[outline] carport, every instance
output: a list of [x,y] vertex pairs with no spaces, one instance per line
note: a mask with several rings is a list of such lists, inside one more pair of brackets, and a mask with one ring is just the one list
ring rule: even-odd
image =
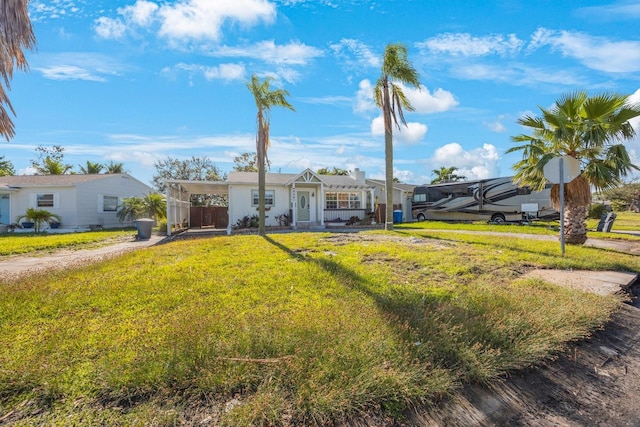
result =
[[[191,213],[193,208],[190,201],[191,195],[197,194],[216,195],[228,195],[229,191],[229,184],[225,182],[213,181],[168,180],[167,179],[166,184],[167,216],[167,235],[170,236],[174,227],[177,229],[192,227]],[[202,209],[200,212],[200,220],[197,226],[203,226],[202,215],[215,215],[220,214]],[[227,210],[226,217],[226,224],[228,225],[229,219]]]

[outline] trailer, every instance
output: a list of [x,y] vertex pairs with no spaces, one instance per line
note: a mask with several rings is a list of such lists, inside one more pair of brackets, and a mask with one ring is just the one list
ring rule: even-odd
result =
[[507,221],[526,221],[538,219],[557,219],[560,213],[551,207],[550,196],[551,183],[547,185],[542,191],[533,191],[527,186],[521,187],[514,183],[512,176],[469,181],[465,181],[419,186],[415,187],[412,199],[412,218],[419,221],[428,220],[473,221],[484,220],[499,223]]

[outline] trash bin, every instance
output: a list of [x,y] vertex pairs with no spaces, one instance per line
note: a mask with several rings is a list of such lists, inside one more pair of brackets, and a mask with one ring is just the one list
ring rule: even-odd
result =
[[138,231],[136,238],[139,239],[146,240],[150,239],[153,225],[155,221],[149,218],[142,218],[135,221],[134,220],[134,224]]
[[604,226],[602,231],[606,232],[610,232],[613,224],[616,218],[616,214],[613,212],[609,212],[604,222]]
[[0,234],[3,234],[8,232],[8,226],[4,224],[0,224]]
[[402,223],[403,219],[403,214],[402,210],[394,210],[393,213],[393,222],[396,223]]

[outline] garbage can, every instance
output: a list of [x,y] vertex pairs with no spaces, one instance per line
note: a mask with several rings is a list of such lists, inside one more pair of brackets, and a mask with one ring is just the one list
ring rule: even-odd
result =
[[3,234],[8,232],[8,226],[4,224],[0,224],[0,234]]
[[616,218],[616,214],[613,212],[609,212],[604,222],[604,226],[602,231],[606,232],[610,232],[613,224]]
[[394,210],[393,213],[393,222],[396,223],[402,223],[403,219],[403,214],[402,210]]
[[152,227],[154,223],[154,220],[149,218],[142,218],[135,221],[134,220],[134,224],[138,231],[136,238],[139,239],[146,240],[150,239],[152,231]]

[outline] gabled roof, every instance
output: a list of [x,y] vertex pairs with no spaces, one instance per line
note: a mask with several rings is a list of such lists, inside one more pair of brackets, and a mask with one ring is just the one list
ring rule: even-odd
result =
[[4,176],[0,177],[0,188],[20,188],[43,187],[72,187],[78,184],[88,182],[116,177],[136,179],[127,174],[66,174],[64,175],[26,175]]
[[[415,187],[418,186],[413,184],[394,183],[392,188],[407,192],[413,192]],[[385,187],[386,183],[384,180],[372,179],[366,179],[367,182],[371,182],[377,185]]]

